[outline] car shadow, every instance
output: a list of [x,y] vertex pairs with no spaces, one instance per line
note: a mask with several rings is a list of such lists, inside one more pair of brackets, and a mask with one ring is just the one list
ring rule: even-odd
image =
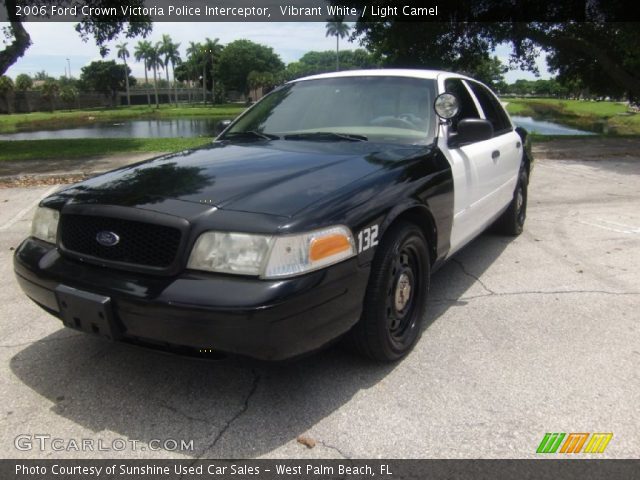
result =
[[[216,361],[175,355],[111,342],[62,329],[21,350],[10,361],[11,370],[23,383],[53,403],[51,412],[96,433],[96,438],[124,437],[141,441],[141,446],[155,439],[193,440],[194,450],[174,453],[194,457],[205,455],[209,458],[250,458],[268,453],[306,433],[320,421],[338,410],[360,392],[375,385],[392,372],[399,364],[377,364],[361,358],[338,345],[302,359],[280,364],[270,364],[234,357]],[[444,265],[432,278],[431,298],[426,329],[452,305],[459,305],[462,297],[505,248],[510,239],[485,233]]]

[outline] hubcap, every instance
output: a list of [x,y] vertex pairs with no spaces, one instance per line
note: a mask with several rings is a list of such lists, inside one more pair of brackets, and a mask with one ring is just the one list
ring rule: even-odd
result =
[[411,280],[406,273],[402,273],[400,276],[396,285],[395,296],[395,308],[398,313],[402,312],[404,310],[410,299],[412,287],[411,284]]

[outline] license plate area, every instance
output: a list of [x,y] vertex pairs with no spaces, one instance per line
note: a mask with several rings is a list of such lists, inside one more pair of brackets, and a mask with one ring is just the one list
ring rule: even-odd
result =
[[114,340],[119,339],[121,334],[114,316],[112,305],[110,297],[103,296],[87,292],[63,285],[59,285],[55,290],[55,294],[58,302],[60,314],[63,322],[66,326],[89,333],[105,337]]

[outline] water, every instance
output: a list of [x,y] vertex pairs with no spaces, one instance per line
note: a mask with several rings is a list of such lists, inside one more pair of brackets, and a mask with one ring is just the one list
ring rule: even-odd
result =
[[47,130],[25,131],[0,135],[0,140],[29,140],[52,139],[101,138],[167,138],[190,137],[215,137],[215,126],[222,118],[181,118],[179,119],[155,120],[139,120],[103,123],[97,123],[80,127],[51,129]]
[[[104,138],[167,138],[190,137],[214,137],[216,124],[223,118],[182,118],[178,119],[154,120],[139,120],[105,123],[96,123],[88,126],[31,131],[25,131],[0,135],[0,140],[28,140],[51,139]],[[532,117],[512,116],[512,120],[516,125],[521,126],[531,133],[554,135],[593,135],[593,133],[571,128],[552,122],[532,119]]]
[[541,120],[536,120],[531,117],[517,116],[511,116],[512,121],[518,126],[525,128],[530,133],[534,133],[548,135],[594,135],[594,133],[564,126],[553,122]]

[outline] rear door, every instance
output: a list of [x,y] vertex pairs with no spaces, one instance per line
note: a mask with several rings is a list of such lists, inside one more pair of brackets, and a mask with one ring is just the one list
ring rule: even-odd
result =
[[494,212],[499,213],[512,199],[517,181],[522,155],[522,145],[520,136],[516,133],[510,120],[499,100],[486,86],[474,81],[466,80],[466,84],[470,87],[480,106],[484,117],[492,123],[494,134],[492,141],[492,151],[493,169],[491,181],[492,196],[491,207]]

